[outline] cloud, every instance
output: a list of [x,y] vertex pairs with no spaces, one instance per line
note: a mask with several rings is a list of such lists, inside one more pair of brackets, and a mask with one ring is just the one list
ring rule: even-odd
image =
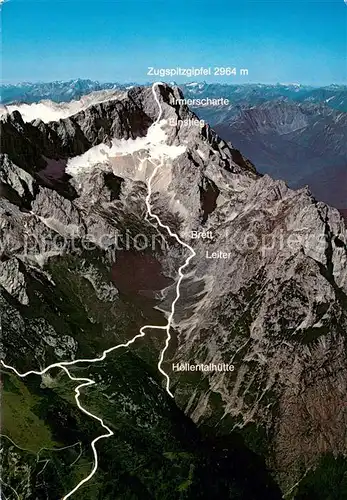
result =
[[57,121],[72,116],[77,113],[88,108],[90,106],[100,103],[112,100],[121,99],[125,94],[124,92],[116,91],[98,91],[84,96],[78,101],[74,100],[67,103],[58,103],[48,100],[44,100],[37,103],[9,105],[3,107],[0,111],[0,116],[7,113],[11,113],[16,110],[20,112],[24,121],[29,122],[38,118],[47,123],[51,121]]

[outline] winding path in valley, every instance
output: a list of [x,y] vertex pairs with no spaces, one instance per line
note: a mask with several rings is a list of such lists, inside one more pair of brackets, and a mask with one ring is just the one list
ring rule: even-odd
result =
[[[151,202],[152,192],[152,184],[158,171],[163,165],[165,161],[165,155],[161,154],[160,161],[155,167],[149,178],[147,186],[147,195],[145,200],[147,212],[145,216],[155,220],[158,225],[163,229],[182,246],[190,252],[184,263],[178,270],[178,277],[175,288],[176,292],[175,297],[171,305],[171,310],[165,326],[149,325],[144,325],[132,339],[125,343],[118,344],[104,351],[101,356],[90,359],[79,359],[71,361],[54,363],[39,371],[33,370],[22,373],[18,372],[16,368],[7,364],[1,359],[1,363],[3,367],[14,372],[19,378],[24,378],[30,375],[36,375],[41,376],[54,368],[59,368],[63,370],[72,381],[80,383],[75,389],[75,398],[78,408],[84,413],[95,420],[98,421],[105,431],[91,442],[91,446],[94,458],[94,465],[89,475],[82,480],[69,492],[61,500],[65,500],[72,496],[80,487],[91,479],[98,469],[98,455],[96,447],[96,443],[102,439],[111,437],[114,433],[105,423],[102,418],[88,411],[80,402],[81,390],[97,383],[93,380],[88,378],[74,377],[70,372],[68,367],[83,363],[97,363],[105,359],[108,354],[120,348],[127,348],[138,339],[146,335],[146,331],[151,329],[162,330],[166,332],[165,347],[161,350],[158,363],[158,370],[164,376],[166,383],[166,391],[173,399],[173,395],[170,389],[170,377],[164,370],[162,366],[165,354],[169,346],[171,338],[170,330],[175,312],[176,305],[180,297],[180,288],[184,275],[183,271],[187,268],[191,260],[196,254],[193,248],[189,245],[181,240],[179,236],[170,229],[167,225],[163,224],[158,216],[152,212]],[[152,85],[152,92],[155,100],[159,108],[159,112],[158,116],[151,126],[158,125],[162,117],[163,112],[161,104],[156,92],[156,89],[163,83],[157,82]]]

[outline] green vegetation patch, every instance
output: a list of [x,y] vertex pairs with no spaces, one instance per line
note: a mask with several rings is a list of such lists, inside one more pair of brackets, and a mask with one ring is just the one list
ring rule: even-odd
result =
[[19,446],[33,452],[37,453],[41,448],[45,447],[50,448],[55,447],[58,443],[53,440],[51,432],[43,420],[41,420],[34,410],[35,406],[40,402],[40,398],[30,392],[21,379],[14,375],[6,373],[2,373],[2,434],[5,434]]
[[347,497],[347,458],[342,456],[335,457],[331,454],[325,454],[321,459],[316,469],[309,472],[301,482],[296,492],[292,498],[296,500],[345,500]]

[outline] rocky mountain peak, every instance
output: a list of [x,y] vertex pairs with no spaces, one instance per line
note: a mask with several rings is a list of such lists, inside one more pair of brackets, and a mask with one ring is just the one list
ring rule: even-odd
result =
[[[0,217],[2,248],[1,298],[3,306],[3,350],[5,362],[26,367],[43,366],[60,359],[84,358],[127,338],[139,325],[138,317],[169,316],[180,269],[190,246],[195,250],[181,285],[181,295],[173,318],[172,339],[164,363],[177,406],[201,428],[214,428],[222,436],[237,431],[249,447],[263,455],[284,492],[293,486],[304,470],[314,467],[323,453],[342,453],[347,421],[346,405],[334,412],[347,396],[346,328],[347,324],[347,231],[338,211],[316,200],[307,189],[290,190],[285,183],[257,173],[252,163],[199,119],[186,105],[178,103],[182,92],[163,83],[152,87],[134,87],[112,99],[95,102],[91,99],[88,106],[66,116],[50,121],[25,121],[19,107],[1,121],[2,151]],[[180,364],[233,364],[234,371],[189,373],[172,369]],[[157,236],[160,241],[141,250],[115,245],[115,236],[128,236],[132,245],[140,233],[148,241]],[[153,370],[153,346],[137,356]],[[158,216],[162,226],[148,213],[148,195],[153,213]],[[164,227],[169,227],[187,246],[181,245]],[[75,322],[76,311],[83,311],[83,320]],[[132,287],[123,288],[128,276]]]

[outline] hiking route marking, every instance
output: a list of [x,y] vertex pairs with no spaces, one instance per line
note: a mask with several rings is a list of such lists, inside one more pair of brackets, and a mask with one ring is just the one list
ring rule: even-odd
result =
[[[168,317],[166,326],[146,325],[139,330],[139,333],[126,343],[119,344],[103,351],[102,356],[91,359],[79,359],[71,361],[53,363],[47,367],[40,371],[33,370],[20,374],[15,367],[6,364],[2,359],[1,363],[3,367],[12,371],[20,378],[24,378],[30,375],[36,375],[41,376],[53,368],[59,368],[63,370],[72,381],[83,382],[75,388],[75,400],[78,407],[81,411],[90,417],[99,422],[106,432],[94,439],[91,443],[94,459],[94,464],[92,470],[89,475],[82,480],[68,493],[61,500],[66,500],[74,494],[80,487],[91,479],[98,469],[98,456],[96,448],[96,444],[99,440],[113,436],[114,432],[104,423],[103,419],[92,413],[83,407],[79,399],[81,395],[81,389],[96,384],[94,380],[88,378],[78,377],[74,377],[69,371],[67,367],[83,363],[96,363],[105,359],[108,354],[116,349],[128,347],[138,339],[145,336],[145,330],[149,329],[166,330],[166,338],[164,347],[160,353],[159,361],[157,366],[159,371],[166,379],[166,391],[172,398],[174,397],[170,389],[170,377],[162,368],[165,353],[168,348],[171,338],[170,330],[177,302],[180,297],[180,287],[181,283],[184,278],[183,270],[188,266],[191,260],[196,254],[192,247],[181,240],[177,234],[172,232],[168,226],[162,223],[159,217],[152,212],[150,201],[152,193],[152,182],[158,171],[164,163],[164,156],[162,153],[160,162],[154,169],[149,178],[147,186],[148,192],[145,200],[147,212],[146,216],[156,220],[157,224],[164,229],[181,245],[190,251],[190,255],[186,258],[185,262],[178,270],[179,279],[177,281],[175,289],[176,295],[171,305],[171,311]],[[152,92],[155,100],[159,108],[159,114],[152,126],[158,124],[161,118],[163,112],[161,104],[155,90],[162,82],[155,82],[152,86]]]

